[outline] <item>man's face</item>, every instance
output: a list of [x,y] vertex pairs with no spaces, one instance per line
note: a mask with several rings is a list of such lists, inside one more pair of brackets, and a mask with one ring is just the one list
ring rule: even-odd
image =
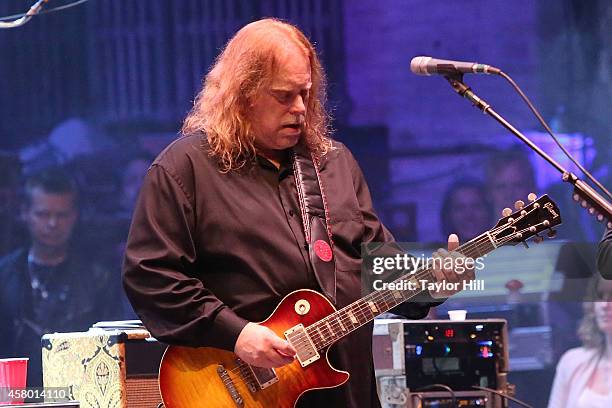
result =
[[52,248],[62,247],[66,245],[71,237],[72,231],[77,219],[77,212],[74,202],[74,195],[70,193],[50,193],[46,192],[40,188],[36,187],[31,190],[31,202],[29,207],[23,209],[23,218],[27,225],[33,241],[37,244]]
[[296,146],[302,134],[311,83],[310,63],[307,57],[294,46],[279,52],[278,61],[279,68],[273,77],[269,86],[263,88],[253,101],[249,114],[255,136],[255,144],[260,153],[275,154],[282,150]]

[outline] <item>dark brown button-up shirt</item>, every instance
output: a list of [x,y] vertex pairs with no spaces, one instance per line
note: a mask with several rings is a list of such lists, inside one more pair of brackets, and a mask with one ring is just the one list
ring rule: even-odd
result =
[[[221,173],[215,159],[208,154],[205,138],[198,134],[179,138],[163,151],[150,168],[144,182],[134,215],[127,244],[124,268],[124,286],[135,310],[154,336],[167,343],[190,346],[210,346],[232,350],[239,333],[248,321],[262,321],[270,314],[283,297],[292,291],[304,288],[320,290],[308,257],[292,166],[277,168],[263,158],[239,171]],[[342,307],[361,297],[360,270],[361,266],[360,247],[362,243],[392,241],[392,237],[379,221],[372,207],[369,191],[360,169],[349,151],[341,143],[334,143],[336,148],[325,156],[320,167],[321,184],[328,201],[336,267],[337,307]],[[332,348],[332,361],[339,368],[351,372],[352,378],[341,390],[323,391],[327,403],[365,407],[378,405],[373,380],[371,349],[371,325],[366,325]],[[412,304],[409,311],[413,318],[423,317],[429,308]]]

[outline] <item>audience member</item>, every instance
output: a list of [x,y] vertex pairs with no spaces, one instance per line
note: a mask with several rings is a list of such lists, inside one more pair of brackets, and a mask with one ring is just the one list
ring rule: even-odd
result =
[[527,197],[529,193],[538,193],[534,168],[527,154],[520,148],[511,148],[511,149],[493,154],[489,159],[486,166],[486,182],[489,195],[494,216],[495,223],[504,208],[510,208],[514,210],[514,204],[518,199],[527,202]]
[[32,241],[29,245],[15,250],[0,260],[0,350],[4,357],[29,357],[28,386],[39,386],[41,382],[41,354],[40,339],[43,334],[54,332],[69,332],[86,330],[97,321],[113,318],[119,284],[110,280],[111,276],[101,263],[96,262],[95,256],[79,247],[73,233],[79,214],[77,187],[73,180],[60,169],[50,169],[30,177],[26,180],[22,217]]
[[[129,160],[118,178],[119,182],[119,192],[118,209],[115,213],[117,230],[116,235],[117,239],[114,250],[115,254],[114,259],[114,263],[118,271],[116,279],[120,281],[120,270],[125,251],[125,247],[133,212],[141,186],[148,169],[155,158],[144,151],[135,155]],[[126,319],[136,319],[138,318],[122,290],[121,300],[122,316]]]
[[462,241],[467,241],[477,236],[492,227],[490,211],[490,205],[487,200],[485,188],[483,184],[476,180],[465,179],[453,182],[450,187],[445,193],[441,210],[441,216],[442,232],[445,237],[452,233],[456,233]]
[[587,297],[583,305],[584,315],[578,333],[583,346],[571,349],[564,354],[558,363],[555,378],[548,405],[549,408],[607,408],[612,406],[612,394],[610,383],[612,376],[612,282],[603,279],[596,275],[591,281]]

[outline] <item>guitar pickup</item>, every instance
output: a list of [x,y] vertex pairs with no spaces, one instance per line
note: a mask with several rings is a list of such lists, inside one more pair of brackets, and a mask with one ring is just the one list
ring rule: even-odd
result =
[[303,324],[299,324],[284,332],[284,334],[287,340],[297,351],[296,357],[303,368],[321,358],[314,344],[304,328]]

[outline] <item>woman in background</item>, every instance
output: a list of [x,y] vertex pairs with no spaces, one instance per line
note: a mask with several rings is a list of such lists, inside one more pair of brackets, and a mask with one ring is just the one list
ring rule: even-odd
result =
[[568,350],[561,358],[558,364],[548,407],[553,408],[607,408],[612,407],[612,281],[605,280],[597,275],[591,282],[586,301],[584,303],[584,316],[577,332],[584,346]]

